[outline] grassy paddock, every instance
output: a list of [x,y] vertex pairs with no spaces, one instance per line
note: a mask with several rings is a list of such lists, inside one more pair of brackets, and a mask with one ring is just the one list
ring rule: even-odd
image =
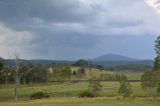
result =
[[118,100],[111,98],[104,97],[98,98],[90,98],[92,99],[86,98],[82,99],[73,97],[67,98],[62,97],[60,98],[52,98],[48,99],[34,100],[25,101],[11,102],[12,101],[8,102],[0,102],[0,106],[160,106],[160,102],[156,101],[152,101],[138,100]]
[[[24,100],[28,100],[31,94],[41,91],[49,93],[50,96],[53,97],[65,97],[63,96],[70,97],[78,97],[78,95],[79,93],[88,89],[88,83],[86,82],[81,82],[77,83],[66,83],[68,84],[60,83],[54,83],[40,84],[36,84],[28,86],[23,86],[25,85],[20,86],[18,90],[18,96],[19,98]],[[102,82],[103,87],[102,91],[99,92],[100,96],[105,97],[110,97],[119,96],[119,94],[117,92],[119,87],[119,83],[117,82]],[[1,85],[0,86],[0,101],[8,101],[13,100],[13,85],[7,85],[9,86]],[[132,82],[131,84],[133,92],[133,95],[137,97],[145,97],[149,94],[148,93],[147,91],[142,89],[141,87],[141,83],[139,82]],[[154,89],[153,90],[153,95],[156,95],[156,93]]]

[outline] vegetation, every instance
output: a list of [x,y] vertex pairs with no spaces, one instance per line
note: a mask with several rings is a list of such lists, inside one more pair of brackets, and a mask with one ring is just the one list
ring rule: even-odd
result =
[[73,66],[77,66],[88,67],[89,65],[89,64],[86,60],[82,59],[81,59],[77,61],[73,64]]
[[116,71],[125,71],[138,72],[142,72],[147,69],[147,70],[151,70],[152,68],[152,67],[148,65],[138,64],[126,64],[124,65],[118,65],[106,68],[107,70]]
[[116,81],[120,81],[122,76],[121,74],[115,73],[117,74],[111,73],[101,73],[100,75],[100,79],[103,80]]
[[155,50],[157,55],[154,61],[154,66],[153,67],[152,74],[155,80],[153,81],[151,82],[156,85],[157,89],[157,93],[159,93],[160,92],[159,88],[160,90],[160,36],[158,36],[155,42]]
[[95,96],[92,92],[86,91],[82,92],[79,94],[80,99],[81,98],[88,97],[95,97]]
[[89,80],[89,84],[88,88],[90,93],[94,95],[94,97],[98,96],[98,92],[96,91],[100,91],[102,88],[103,87],[98,79],[97,80],[95,76],[91,77]]
[[51,98],[49,99],[45,99],[30,101],[21,101],[14,103],[16,102],[1,102],[0,105],[3,106],[159,106],[160,104],[160,102],[158,101],[153,101],[137,100],[116,100],[113,98],[94,98],[96,99],[88,98],[84,98],[86,99],[80,98],[81,99],[77,98]]
[[30,97],[30,99],[36,99],[49,98],[49,95],[47,93],[41,92],[35,92],[37,93],[33,93]]
[[155,79],[152,71],[145,71],[141,78],[142,84],[141,84],[143,89],[147,90],[145,89],[149,90],[148,91],[149,96],[152,96],[152,90],[155,86],[156,83],[154,79]]
[[118,91],[118,93],[123,95],[123,97],[129,97],[132,93],[131,85],[130,84],[127,80],[127,77],[124,75],[122,75],[120,81],[120,87]]

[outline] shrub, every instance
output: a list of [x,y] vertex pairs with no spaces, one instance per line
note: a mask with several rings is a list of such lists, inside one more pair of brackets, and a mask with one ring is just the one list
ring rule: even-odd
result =
[[121,98],[122,97],[118,96],[117,95],[116,100],[121,100]]
[[33,93],[30,97],[30,99],[36,99],[49,98],[49,95],[47,93],[41,92],[35,92],[37,93]]
[[94,94],[90,92],[86,91],[85,92],[81,92],[79,95],[79,97],[83,98],[86,97],[94,97]]

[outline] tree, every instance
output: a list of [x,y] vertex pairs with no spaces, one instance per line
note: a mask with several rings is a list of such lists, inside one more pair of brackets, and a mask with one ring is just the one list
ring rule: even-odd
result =
[[19,81],[19,71],[20,59],[18,55],[16,53],[15,55],[15,66],[13,70],[14,70],[14,100],[17,101],[18,97],[17,96],[17,92]]
[[76,75],[79,77],[83,77],[81,76],[85,75],[85,69],[86,68],[82,67],[78,69]]
[[153,70],[154,78],[156,79],[155,83],[156,81],[157,87],[157,92],[159,92],[160,86],[160,36],[158,36],[155,42],[155,51],[157,56],[156,57],[154,61]]
[[29,67],[25,64],[20,64],[20,78],[19,76],[20,84],[22,82],[25,86],[26,83],[26,76],[28,75],[29,71]]
[[62,71],[61,74],[61,75],[64,79],[65,80],[70,80],[71,74],[71,68],[68,66],[64,66],[62,70],[60,71]]
[[65,84],[64,85],[64,97],[66,95],[66,91],[67,89],[66,88],[67,84],[67,80],[70,80],[71,74],[71,68],[68,66],[64,66],[61,71],[61,76],[63,79]]
[[124,75],[122,75],[120,81],[120,87],[118,91],[118,93],[123,95],[123,97],[129,97],[132,93],[131,85],[130,84],[127,80],[127,77]]
[[10,68],[7,66],[5,66],[3,70],[4,80],[5,78],[5,84],[7,85],[8,84],[8,80],[9,80],[12,74],[10,73],[12,73]]
[[2,70],[4,65],[3,64],[3,58],[0,58],[0,72]]
[[72,65],[76,66],[87,67],[88,67],[88,62],[86,60],[82,59],[81,59],[77,61]]
[[31,83],[38,83],[47,82],[47,77],[48,71],[46,70],[47,68],[43,66],[38,64],[37,65],[27,64],[29,65],[25,65],[22,67],[21,68],[22,71],[23,69],[22,74],[23,72],[22,76],[23,75],[21,79],[23,79],[21,81],[25,83],[25,82],[29,85]]
[[65,82],[64,83],[64,97],[66,94],[66,89],[67,83],[70,79],[72,72],[71,74],[71,70],[70,66],[60,66],[55,68],[53,73],[54,75],[55,78],[56,76],[56,80],[61,81]]
[[0,82],[3,83],[1,82],[3,78],[3,67],[4,67],[3,63],[3,59],[1,57],[0,60]]
[[154,75],[152,71],[145,71],[143,75],[141,77],[141,81],[142,83],[141,84],[142,88],[148,90],[149,97],[150,96],[152,95],[152,90],[151,92],[152,88],[154,88],[156,83],[154,79]]
[[160,93],[160,83],[158,83],[157,88],[157,93]]
[[94,97],[98,96],[98,90],[99,92],[102,88],[103,87],[98,79],[94,76],[89,79],[89,84],[88,89],[89,87],[89,92],[91,92],[94,96]]
[[55,68],[53,72],[53,74],[56,79],[56,80],[61,81],[65,81],[70,79],[72,73],[71,72],[71,68],[68,66],[59,66]]
[[91,70],[90,63],[89,65],[89,84],[88,89],[90,93],[94,95],[94,97],[98,96],[98,91],[100,91],[102,89],[103,85],[101,85],[100,80],[96,78],[97,77],[93,75]]

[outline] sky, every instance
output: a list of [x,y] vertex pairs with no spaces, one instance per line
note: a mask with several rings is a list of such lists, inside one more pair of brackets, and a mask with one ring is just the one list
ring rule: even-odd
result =
[[154,46],[154,42],[159,34],[160,36],[160,0],[0,0],[0,57],[7,58],[13,58],[15,54],[19,54],[20,58],[27,59],[38,59],[61,60],[75,60],[83,58],[84,59],[90,59],[106,54],[117,54],[134,58],[143,59],[153,59],[155,56]]

